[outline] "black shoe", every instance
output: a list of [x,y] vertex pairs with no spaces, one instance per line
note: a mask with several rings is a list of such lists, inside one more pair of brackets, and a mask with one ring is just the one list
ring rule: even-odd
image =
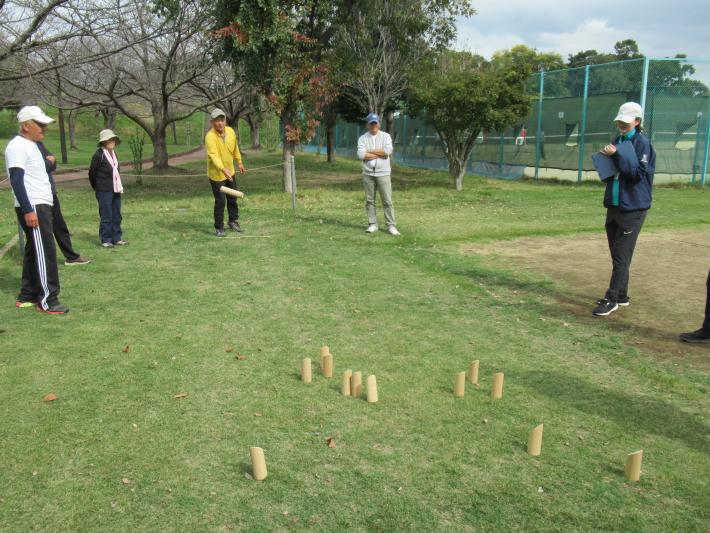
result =
[[83,265],[87,264],[91,262],[91,260],[85,257],[81,256],[78,257],[73,259],[66,259],[65,261],[65,265]]
[[43,309],[39,304],[36,307],[38,311],[48,314],[55,315],[63,315],[69,313],[69,308],[58,303],[56,304],[49,305],[47,309]]
[[593,311],[593,315],[598,316],[607,316],[618,309],[618,304],[609,300],[605,298],[599,301],[597,307]]
[[243,231],[238,222],[236,221],[232,222],[229,222],[229,228],[235,231],[240,233],[243,232]]
[[226,235],[225,231],[222,229],[216,229],[215,235],[218,237],[225,237]]
[[686,333],[682,333],[680,336],[680,340],[690,343],[710,343],[710,330],[706,330],[701,328],[695,331]]
[[[617,302],[618,307],[626,307],[630,306],[630,299],[629,297],[625,297],[621,298],[621,296]],[[601,304],[601,303],[605,300],[601,299],[596,301],[597,305]]]

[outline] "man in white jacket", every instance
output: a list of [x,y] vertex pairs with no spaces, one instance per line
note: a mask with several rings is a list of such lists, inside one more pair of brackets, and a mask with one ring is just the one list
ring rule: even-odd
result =
[[396,227],[392,198],[391,173],[390,157],[393,151],[393,144],[389,134],[380,130],[380,121],[377,113],[370,113],[367,117],[368,132],[359,137],[357,154],[362,163],[363,179],[366,196],[366,208],[368,219],[367,233],[374,233],[378,231],[375,202],[376,192],[379,191],[384,212],[388,233],[396,236],[400,234]]

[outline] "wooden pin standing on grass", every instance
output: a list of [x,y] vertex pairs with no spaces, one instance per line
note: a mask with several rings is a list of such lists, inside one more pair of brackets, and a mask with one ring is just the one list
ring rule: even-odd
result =
[[493,383],[491,391],[491,397],[494,399],[500,399],[503,397],[503,393],[504,373],[500,372],[493,375]]
[[459,372],[455,374],[454,384],[454,388],[453,392],[455,397],[464,397],[465,387],[466,372]]
[[478,385],[479,364],[479,360],[475,360],[470,363],[468,375],[469,381],[471,384]]
[[312,376],[311,359],[309,358],[304,358],[302,362],[302,371],[301,369],[302,379],[303,383],[310,384],[312,380]]
[[529,455],[534,456],[540,456],[541,452],[542,441],[543,435],[543,423],[534,428],[531,432],[529,436],[528,445],[528,451]]
[[357,398],[361,397],[362,385],[362,371],[357,371],[352,373],[350,388],[351,396]]
[[349,370],[344,371],[343,375],[342,380],[341,392],[343,396],[351,396],[351,385],[352,369],[347,369]]
[[263,449],[259,447],[251,447],[250,452],[252,467],[252,476],[255,480],[260,481],[266,479],[267,475],[267,469]]
[[329,353],[321,355],[321,369],[324,377],[328,378],[332,378],[333,374],[333,358],[332,354]]
[[367,389],[367,403],[376,403],[378,400],[378,393],[376,377],[375,375],[369,375],[366,381]]
[[630,481],[639,481],[640,477],[643,454],[643,450],[639,450],[629,454],[627,456],[625,468],[625,477]]

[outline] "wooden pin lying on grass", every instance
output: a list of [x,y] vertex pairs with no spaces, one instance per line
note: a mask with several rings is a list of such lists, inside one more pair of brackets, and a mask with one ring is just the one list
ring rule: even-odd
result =
[[543,435],[543,423],[534,428],[531,432],[529,436],[528,445],[528,451],[529,455],[534,456],[540,456],[541,452],[541,448]]
[[455,374],[454,384],[454,388],[453,392],[455,397],[463,397],[465,392],[465,386],[466,372],[459,372]]
[[468,375],[469,381],[471,384],[478,385],[479,364],[479,360],[475,360],[470,363]]
[[625,468],[625,477],[630,481],[639,481],[640,477],[643,454],[643,450],[639,450],[629,454],[627,456]]
[[252,467],[252,476],[255,480],[260,481],[266,479],[267,475],[267,469],[263,449],[259,447],[251,447],[250,452]]
[[503,393],[504,373],[500,372],[493,375],[493,383],[491,391],[491,397],[494,399],[500,399],[503,397]]
[[362,383],[362,371],[357,371],[352,373],[350,388],[351,396],[357,398],[361,397]]
[[344,371],[343,375],[342,380],[341,392],[343,396],[351,396],[351,385],[352,369],[347,369],[349,370]]
[[378,400],[378,393],[376,377],[375,375],[369,375],[366,382],[367,386],[367,403],[376,403]]
[[302,377],[302,381],[307,384],[312,382],[312,377],[311,358],[304,358],[302,362],[302,367],[301,371]]

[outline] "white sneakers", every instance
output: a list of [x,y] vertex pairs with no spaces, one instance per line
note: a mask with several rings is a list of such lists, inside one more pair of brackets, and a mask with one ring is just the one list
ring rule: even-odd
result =
[[[400,233],[395,226],[389,226],[386,231],[391,235],[394,236],[398,236],[402,235]],[[375,224],[371,224],[367,227],[366,232],[371,234],[377,232],[379,229],[377,225]]]

